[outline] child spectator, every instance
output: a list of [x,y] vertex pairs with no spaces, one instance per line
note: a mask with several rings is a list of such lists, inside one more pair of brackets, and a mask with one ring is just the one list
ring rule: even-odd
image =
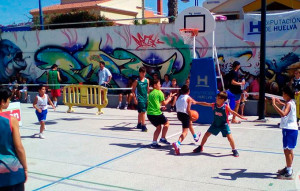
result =
[[[131,103],[132,99],[134,99],[134,97],[131,91],[131,90],[124,90],[123,92],[119,94],[119,103],[117,107],[117,109],[120,109],[122,106],[122,99],[124,94],[126,98],[126,103],[124,107],[125,111],[126,110],[129,108],[127,107],[132,108],[132,104]],[[128,83],[126,87],[126,88],[130,88],[132,89],[133,79],[131,78],[129,78]]]
[[[171,111],[176,111],[176,108],[175,107],[177,99],[179,95],[179,90],[177,89],[172,89],[171,92],[173,95],[173,99],[172,97],[170,111],[173,112]],[[178,84],[177,86],[177,82],[176,78],[174,78],[172,79],[171,88],[179,88]]]
[[228,115],[229,112],[237,116],[242,119],[246,119],[234,111],[230,109],[230,107],[226,104],[225,103],[227,99],[227,93],[223,91],[224,92],[219,92],[217,95],[216,103],[198,102],[196,102],[196,104],[204,106],[212,107],[214,115],[214,119],[213,122],[210,127],[207,131],[202,139],[201,145],[192,151],[195,153],[201,152],[203,151],[203,147],[207,140],[210,135],[212,134],[216,136],[217,135],[221,132],[223,137],[227,137],[228,140],[231,146],[234,158],[239,156],[239,154],[235,146],[235,144],[232,136],[231,131],[229,126]]
[[40,133],[37,133],[32,136],[34,137],[39,136],[39,138],[44,139],[43,131],[45,130],[45,123],[48,111],[47,109],[48,105],[48,102],[55,110],[55,107],[47,94],[45,94],[46,91],[45,86],[41,85],[38,89],[39,94],[36,96],[34,101],[33,106],[36,110],[36,115],[40,124]]
[[28,93],[27,94],[28,87],[27,89],[26,80],[27,82],[26,78],[23,78],[22,81],[21,89],[19,91],[19,96],[21,99],[22,95],[20,94],[24,93],[24,101],[26,102],[27,101]]
[[[170,88],[171,86],[170,76],[167,74],[165,74],[164,77],[164,81],[162,85],[162,88]],[[170,93],[171,92],[170,89],[166,90],[162,90],[166,98]]]
[[[296,116],[296,106],[294,101],[293,100],[294,96],[294,92],[289,86],[285,86],[283,89],[283,99],[284,99],[286,103],[282,103],[279,99],[273,97],[272,100],[272,104],[275,109],[279,114],[281,117],[280,128],[282,128],[283,142],[283,146],[286,162],[286,167],[280,170],[278,170],[278,178],[283,179],[293,179],[293,174],[292,165],[294,157],[293,148],[294,150],[297,142],[298,132],[298,128]],[[283,109],[280,109],[276,104],[284,105]]]

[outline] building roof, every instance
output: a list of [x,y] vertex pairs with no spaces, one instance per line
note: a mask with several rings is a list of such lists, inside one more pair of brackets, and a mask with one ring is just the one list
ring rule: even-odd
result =
[[[139,13],[138,12],[127,10],[114,8],[106,6],[102,6],[101,4],[111,1],[112,0],[99,0],[101,1],[83,2],[77,3],[63,4],[59,4],[42,8],[44,14],[45,13],[63,13],[69,10],[79,9],[84,10],[93,9],[100,10],[108,12],[117,13],[126,15],[135,16]],[[30,11],[30,14],[34,15],[38,15],[39,13],[39,9],[34,9]]]
[[[112,0],[98,0],[100,1],[83,2],[78,3],[60,4],[50,6],[46,7],[43,7],[43,12],[50,12],[63,10],[83,8],[93,8],[98,7],[98,5],[103,3],[111,1]],[[29,12],[32,14],[37,14],[39,11],[39,9],[34,9]]]
[[[289,7],[292,9],[300,9],[300,1],[296,0],[288,0],[290,1],[284,0],[267,0],[267,5],[271,4],[272,3],[278,3],[284,6]],[[251,3],[250,3],[247,5],[243,7],[244,12],[248,12],[260,10],[261,8],[261,1],[255,1]]]

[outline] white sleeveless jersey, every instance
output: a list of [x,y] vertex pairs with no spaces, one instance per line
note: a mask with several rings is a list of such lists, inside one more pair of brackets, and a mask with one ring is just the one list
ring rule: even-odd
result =
[[190,96],[186,94],[187,95],[180,95],[176,102],[176,111],[179,112],[188,114],[187,113],[187,107],[188,105],[187,100]]
[[37,96],[38,100],[37,103],[37,107],[42,110],[46,110],[48,107],[48,95],[47,94],[43,94],[45,95],[44,98],[43,98],[38,95]]
[[[290,112],[286,116],[282,117],[281,116],[280,128],[294,130],[298,130],[298,128],[296,116],[296,105],[294,101],[292,100],[291,100],[286,104],[290,104],[291,106]],[[285,105],[283,108],[284,111],[285,107]]]

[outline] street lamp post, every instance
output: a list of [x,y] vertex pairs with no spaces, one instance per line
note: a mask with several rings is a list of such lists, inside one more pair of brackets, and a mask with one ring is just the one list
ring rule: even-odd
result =
[[43,17],[42,7],[41,4],[41,0],[39,0],[39,12],[40,20],[41,30],[44,30]]

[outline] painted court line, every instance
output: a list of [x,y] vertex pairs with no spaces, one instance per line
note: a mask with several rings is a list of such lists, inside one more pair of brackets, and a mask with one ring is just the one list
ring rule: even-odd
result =
[[[48,132],[61,133],[65,134],[78,135],[87,136],[96,137],[109,138],[120,139],[125,140],[136,141],[149,142],[149,140],[135,139],[126,138],[118,137],[110,136],[96,135],[83,133],[67,132],[63,131],[49,130],[45,130]],[[34,128],[22,127],[22,129],[31,130],[35,130],[35,131],[38,129]]]
[[54,185],[55,184],[56,184],[65,180],[67,180],[73,177],[81,174],[86,172],[103,165],[111,162],[126,156],[138,151],[139,151],[146,147],[145,146],[143,147],[138,148],[126,153],[116,157],[108,160],[104,162],[98,164],[86,169],[76,173],[60,179],[49,184],[43,186],[36,189],[34,189],[34,191],[41,190]]
[[[285,153],[280,152],[264,151],[255,150],[247,149],[237,149],[238,151],[253,152],[257,153],[270,154],[282,155]],[[206,146],[204,147],[213,148],[222,149],[231,150],[231,148],[222,147],[210,146]],[[299,154],[294,154],[294,156],[300,156]]]
[[[137,189],[135,189],[124,187],[118,186],[106,184],[95,182],[82,180],[70,178],[69,180],[77,182],[85,183],[90,184],[102,186],[113,188],[117,188],[125,190],[137,191],[141,191]],[[29,174],[32,174],[44,176],[54,178],[63,178],[63,177],[51,175],[42,173],[34,172],[29,172]]]
[[[46,188],[63,181],[65,180],[69,180],[73,177],[86,172],[91,170],[95,168],[111,162],[126,156],[138,151],[143,150],[141,149],[147,148],[145,147],[149,145],[144,145],[146,146],[143,146],[134,150],[124,154],[111,159],[101,163],[88,168],[84,170],[71,175],[60,179],[51,183],[36,189],[33,191],[45,189]],[[177,132],[177,133],[171,135],[166,138],[170,138],[179,134],[181,134],[181,132]]]

